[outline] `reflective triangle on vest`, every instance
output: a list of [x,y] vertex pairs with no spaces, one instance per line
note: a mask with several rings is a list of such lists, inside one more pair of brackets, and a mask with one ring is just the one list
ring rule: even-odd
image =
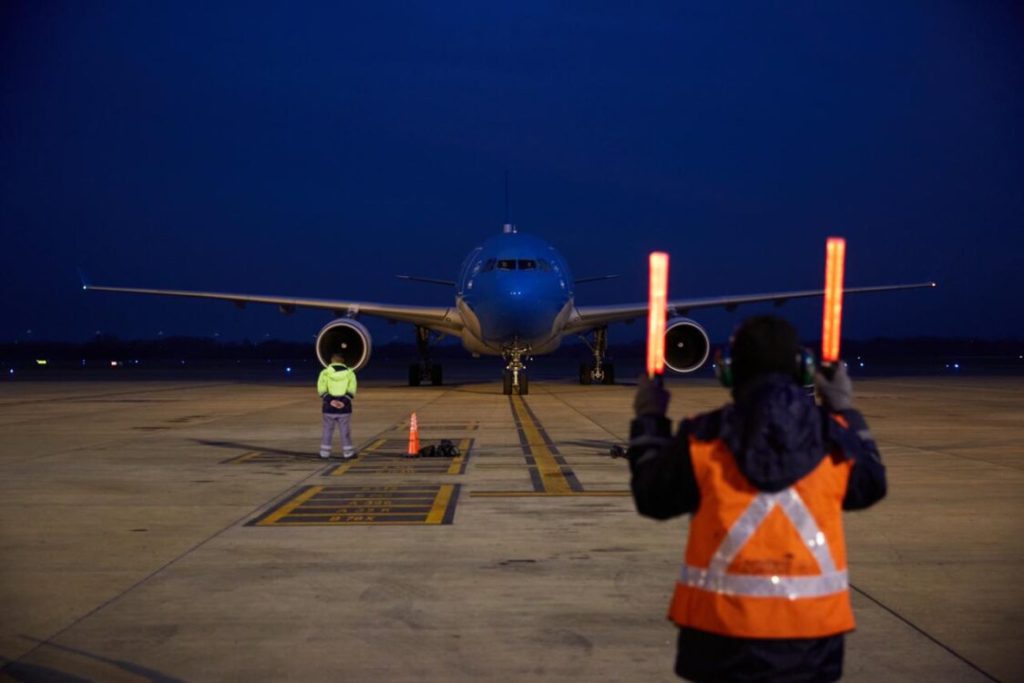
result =
[[[818,597],[846,591],[848,587],[848,574],[846,570],[837,570],[827,539],[794,486],[776,493],[759,492],[732,526],[714,553],[707,569],[683,564],[679,581],[688,586],[713,592],[756,597],[781,597],[791,599]],[[817,563],[821,574],[809,575],[755,574],[729,572],[730,566],[775,508],[779,510],[793,525],[803,544]]]

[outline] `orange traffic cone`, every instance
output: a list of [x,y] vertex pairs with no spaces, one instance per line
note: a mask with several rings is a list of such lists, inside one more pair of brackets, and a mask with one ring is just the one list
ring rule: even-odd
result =
[[410,420],[409,443],[408,441],[407,457],[418,457],[420,446],[418,424],[417,418],[415,413],[412,412]]

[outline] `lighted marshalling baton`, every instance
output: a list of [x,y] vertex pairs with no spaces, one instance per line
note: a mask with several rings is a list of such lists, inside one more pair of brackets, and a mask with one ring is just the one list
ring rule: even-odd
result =
[[663,377],[665,362],[665,334],[667,306],[668,269],[669,255],[664,252],[652,252],[649,257],[649,271],[650,275],[649,294],[649,309],[647,359],[647,373],[651,379]]
[[840,360],[840,346],[845,247],[845,239],[837,237],[827,238],[826,250],[825,293],[823,315],[822,350],[821,356],[824,369],[830,369]]

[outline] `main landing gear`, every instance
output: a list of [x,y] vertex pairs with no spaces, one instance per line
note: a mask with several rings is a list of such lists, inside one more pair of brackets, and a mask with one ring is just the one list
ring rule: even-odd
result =
[[419,386],[423,383],[428,381],[435,386],[441,385],[443,380],[442,367],[439,363],[431,363],[429,356],[429,350],[431,338],[430,330],[424,327],[416,326],[416,332],[417,350],[420,361],[409,366],[409,374],[408,378],[409,386]]
[[607,349],[607,327],[600,327],[593,330],[594,340],[591,344],[586,337],[582,337],[593,353],[593,360],[581,363],[579,369],[579,382],[583,385],[589,385],[595,383],[610,385],[615,383],[614,365],[604,361]]
[[503,374],[503,394],[508,395],[517,394],[521,396],[529,394],[529,384],[523,359],[529,352],[529,347],[524,347],[516,343],[505,348],[503,356],[507,364]]

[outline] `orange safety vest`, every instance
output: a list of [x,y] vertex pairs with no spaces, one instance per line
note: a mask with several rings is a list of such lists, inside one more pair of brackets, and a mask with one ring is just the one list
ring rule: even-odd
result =
[[723,440],[700,441],[690,436],[690,452],[700,494],[700,504],[691,521],[684,562],[667,616],[678,625],[727,636],[750,638],[818,638],[853,630],[854,620],[849,598],[846,553],[841,514],[852,461],[826,455],[816,468],[793,485],[774,494],[757,490],[743,475]]

